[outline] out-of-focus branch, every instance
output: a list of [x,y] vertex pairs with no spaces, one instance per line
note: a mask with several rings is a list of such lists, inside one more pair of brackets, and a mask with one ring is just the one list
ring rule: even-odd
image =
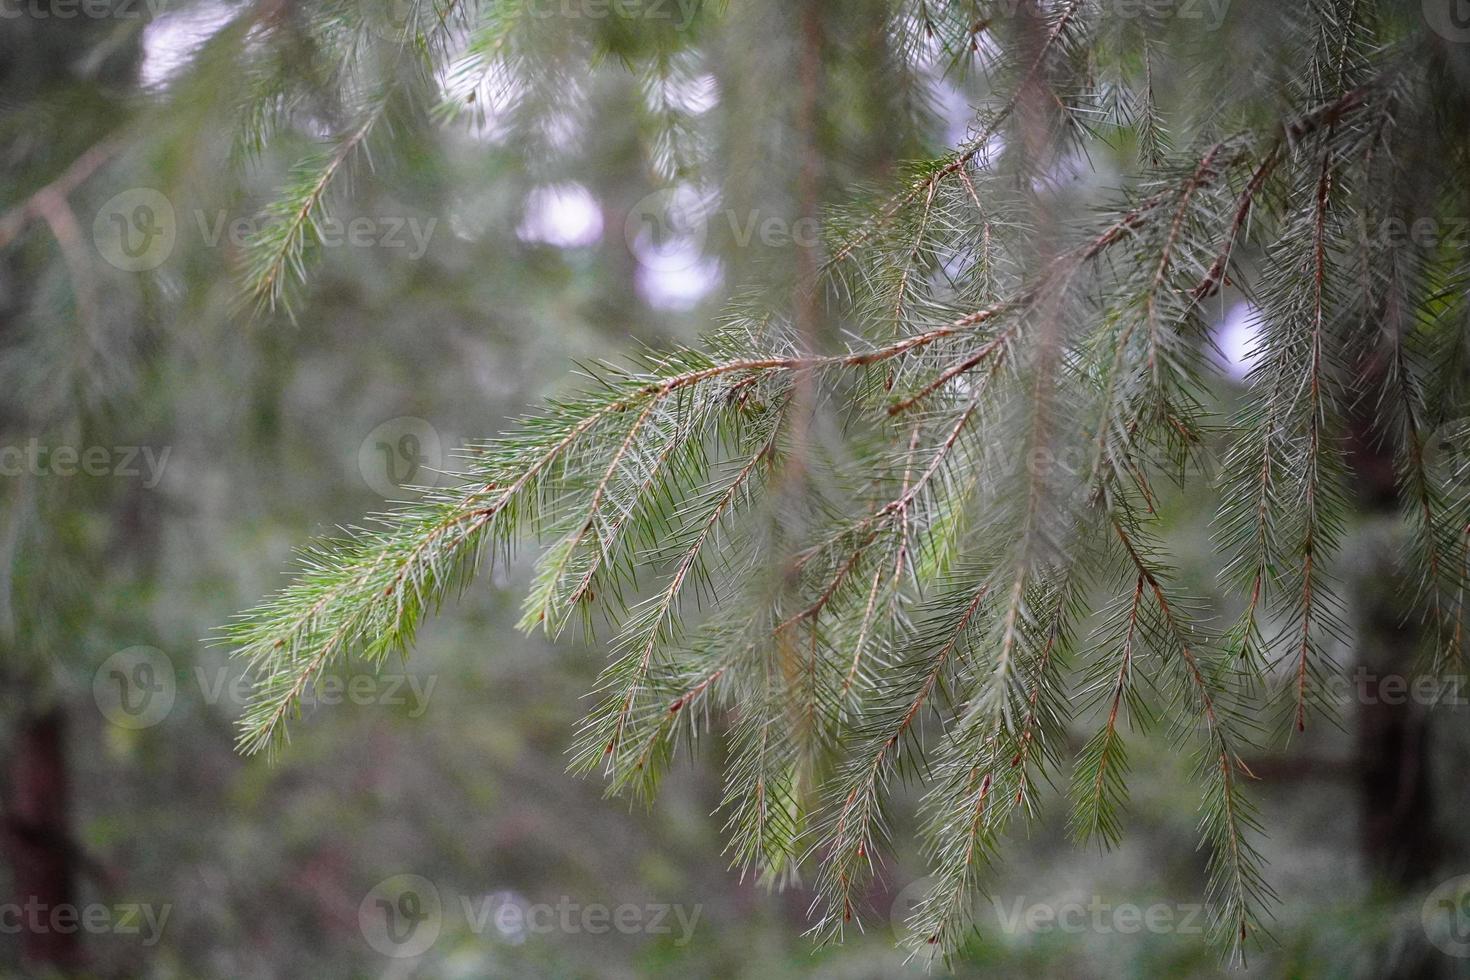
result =
[[[6,248],[32,221],[45,220],[56,233],[59,227],[75,226],[75,218],[67,201],[69,194],[85,182],[123,149],[122,141],[114,136],[99,141],[78,157],[58,177],[6,212],[0,219],[0,248]],[[65,231],[56,234],[60,242]]]

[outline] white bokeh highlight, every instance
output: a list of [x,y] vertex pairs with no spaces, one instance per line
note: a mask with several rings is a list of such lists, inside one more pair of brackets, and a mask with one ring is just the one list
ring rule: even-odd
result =
[[208,0],[176,11],[164,13],[154,18],[144,29],[142,35],[143,57],[139,69],[141,86],[148,90],[156,90],[167,85],[188,65],[199,47],[221,30],[233,19],[237,11],[225,3]]
[[575,183],[564,183],[534,188],[527,196],[522,220],[517,229],[517,236],[523,241],[550,245],[561,248],[575,248],[593,245],[600,240],[603,232],[602,211],[595,197],[582,185]]
[[1236,382],[1243,382],[1256,363],[1259,331],[1259,307],[1247,301],[1238,301],[1231,306],[1213,329],[1213,335],[1218,351],[1215,360],[1224,374]]

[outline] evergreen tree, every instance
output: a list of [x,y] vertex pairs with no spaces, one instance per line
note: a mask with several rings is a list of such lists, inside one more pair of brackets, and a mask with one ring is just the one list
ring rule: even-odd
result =
[[[1010,834],[1037,817],[1045,783],[1065,783],[1076,839],[1112,846],[1127,832],[1129,731],[1161,725],[1195,756],[1215,939],[1235,957],[1263,936],[1272,898],[1249,791],[1252,749],[1330,717],[1336,649],[1357,635],[1343,538],[1364,510],[1392,509],[1404,526],[1397,566],[1413,586],[1388,616],[1414,622],[1418,662],[1436,676],[1463,670],[1468,542],[1465,235],[1469,48],[1448,0],[1239,0],[1231,5],[1080,0],[893,0],[865,5],[890,61],[880,75],[900,99],[936,62],[986,91],[963,142],[822,215],[823,241],[796,275],[733,305],[701,343],[583,366],[580,380],[508,434],[465,448],[455,481],[312,548],[296,581],[224,631],[257,678],[239,738],[246,753],[279,745],[304,691],[343,658],[406,655],[423,617],[528,540],[542,543],[521,626],[611,636],[612,656],[576,740],[572,769],[605,775],[611,792],[651,798],[677,753],[716,722],[729,722],[724,811],[734,865],[777,885],[814,870],[813,935],[838,941],[855,919],[888,839],[888,801],[898,780],[919,780],[934,887],[914,912],[913,947],[925,956],[958,950],[971,927],[972,899]],[[690,72],[721,9],[690,6],[688,23],[612,16],[583,33],[537,15],[535,3],[414,0],[389,20],[375,3],[251,11],[197,55],[193,69],[243,75],[237,153],[248,160],[303,118],[332,120],[330,145],[301,159],[241,262],[242,296],[260,318],[288,315],[332,208],[353,176],[407,151],[427,119],[548,117],[579,94],[556,51],[619,61],[655,96]],[[1159,522],[1171,499],[1209,489],[1222,501],[1210,534],[1221,566],[1215,602],[1184,581]],[[1238,407],[1220,404],[1213,325],[1228,293],[1252,304],[1253,368]],[[671,184],[709,163],[684,157],[679,114],[649,97],[650,169]],[[285,35],[310,54],[306,78],[260,36]],[[795,113],[815,111],[798,79]]]
[[[1235,952],[1258,935],[1269,900],[1243,754],[1270,724],[1303,730],[1323,699],[1331,639],[1349,627],[1332,571],[1351,504],[1350,420],[1367,407],[1372,445],[1391,447],[1428,658],[1441,671],[1462,657],[1466,553],[1464,242],[1395,240],[1384,231],[1427,217],[1448,229],[1464,199],[1455,177],[1466,162],[1462,52],[1397,4],[1334,0],[1233,11],[1270,22],[1249,50],[1183,44],[1147,15],[1124,23],[1105,1],[893,5],[886,26],[908,58],[937,45],[959,70],[985,70],[992,90],[963,146],[913,166],[898,188],[828,219],[819,314],[853,336],[844,349],[814,347],[794,306],[735,306],[701,346],[586,367],[587,382],[509,434],[467,451],[458,484],[315,548],[298,580],[228,632],[260,678],[240,739],[249,752],[278,740],[297,697],[332,660],[352,651],[376,662],[409,645],[421,616],[528,535],[545,542],[521,625],[555,634],[603,615],[615,624],[614,654],[577,740],[573,769],[605,772],[612,790],[652,794],[681,742],[714,717],[733,718],[725,804],[735,864],[780,882],[806,858],[817,866],[813,932],[840,939],[885,842],[885,799],[893,779],[920,773],[936,887],[916,911],[916,945],[949,952],[964,940],[971,897],[1014,822],[1033,817],[1038,782],[1069,770],[1075,836],[1114,844],[1125,831],[1128,726],[1167,724],[1196,754],[1216,935]],[[1238,614],[1206,609],[1178,583],[1154,527],[1159,482],[1222,487],[1215,539]],[[362,121],[286,195],[280,237],[260,243],[249,281],[256,297],[277,302],[328,184],[392,103],[385,90],[364,102]],[[1209,408],[1210,318],[1226,284],[1254,300],[1256,344],[1248,398],[1228,419]],[[1069,201],[1062,176],[1099,142],[1135,146],[1138,165],[1116,190]],[[476,71],[491,71],[501,56],[504,7],[471,20]],[[1220,93],[1202,112],[1172,111],[1162,80]],[[404,47],[437,58],[434,25],[413,23]],[[1070,722],[1095,716],[1094,734],[1074,753],[1063,738]]]

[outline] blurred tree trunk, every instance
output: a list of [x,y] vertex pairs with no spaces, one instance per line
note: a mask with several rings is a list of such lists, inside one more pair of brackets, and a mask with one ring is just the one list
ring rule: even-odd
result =
[[[4,653],[10,673],[4,678],[6,703],[29,706],[16,710],[3,734],[10,751],[0,774],[5,858],[11,869],[13,900],[20,908],[20,940],[25,963],[40,975],[65,974],[84,960],[80,928],[76,926],[76,884],[81,856],[70,828],[66,715],[50,684],[52,652],[48,645],[25,641]],[[123,35],[114,19],[69,13],[54,2],[28,8],[36,16],[23,16],[19,8],[0,23],[0,89],[14,106],[64,92],[69,100],[67,118],[54,134],[48,134],[24,168],[15,163],[7,175],[20,190],[36,191],[118,127],[126,117],[126,101],[135,92],[142,50],[140,33]],[[0,337],[11,340],[26,314],[32,293],[42,281],[20,251],[0,267]],[[9,405],[0,415],[0,438],[10,444],[35,435],[56,419],[27,416],[28,404],[18,413]],[[79,58],[97,38],[111,33],[119,37],[98,59]],[[57,604],[38,613],[64,623],[76,610],[64,607],[67,599],[46,595]],[[72,910],[71,928],[63,932],[52,926],[51,911],[63,906]],[[4,601],[26,603],[35,597],[11,594]],[[36,563],[55,561],[55,552],[42,552]],[[16,507],[13,481],[6,506]],[[18,144],[29,153],[35,149],[22,140]]]
[[[1421,611],[1415,607],[1416,588],[1397,565],[1402,521],[1393,440],[1373,423],[1372,416],[1386,381],[1388,357],[1369,355],[1360,371],[1362,398],[1353,415],[1347,456],[1362,519],[1356,555],[1351,555],[1347,597],[1357,629],[1350,690],[1356,695],[1353,763],[1358,803],[1358,845],[1361,861],[1375,891],[1391,897],[1411,895],[1421,890],[1436,869],[1439,842],[1435,840],[1434,797],[1431,776],[1431,708],[1412,695],[1414,670],[1423,635]],[[1388,965],[1394,977],[1432,978],[1444,975],[1446,961],[1433,950],[1424,950]]]
[[[819,0],[808,0],[801,9],[799,50],[797,67],[799,92],[795,122],[797,149],[796,207],[794,228],[817,227],[822,196],[821,181],[824,168],[819,127],[819,113],[822,92],[824,28]],[[808,350],[821,350],[831,331],[824,326],[816,274],[821,260],[816,242],[796,240],[796,278],[795,314],[797,328]]]
[[28,964],[62,969],[77,965],[82,957],[78,930],[60,931],[48,926],[51,911],[62,907],[75,908],[75,852],[69,841],[68,788],[64,714],[59,706],[40,714],[27,715],[17,723],[12,754],[6,765],[5,796],[6,850],[13,877],[13,901],[21,911],[22,955]]

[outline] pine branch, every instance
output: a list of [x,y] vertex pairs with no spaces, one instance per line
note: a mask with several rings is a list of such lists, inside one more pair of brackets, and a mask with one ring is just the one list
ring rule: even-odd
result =
[[[574,616],[605,615],[619,631],[573,754],[573,769],[604,771],[610,791],[652,796],[679,749],[719,723],[729,730],[722,803],[732,866],[782,885],[816,864],[813,934],[836,941],[856,918],[887,844],[894,777],[925,786],[920,812],[936,885],[914,915],[916,952],[951,956],[973,928],[972,900],[1016,816],[1036,816],[1039,784],[1073,754],[1071,833],[1109,847],[1127,831],[1128,730],[1164,721],[1173,738],[1195,746],[1214,938],[1236,956],[1259,937],[1270,902],[1242,760],[1257,728],[1253,686],[1281,673],[1298,730],[1332,666],[1328,642],[1347,628],[1331,584],[1347,514],[1344,404],[1396,441],[1397,487],[1413,532],[1409,552],[1446,650],[1463,648],[1470,554],[1467,430],[1464,256],[1438,256],[1401,269],[1348,232],[1371,211],[1377,181],[1403,179],[1404,162],[1390,150],[1400,117],[1436,84],[1359,0],[1327,0],[1283,13],[1280,62],[1228,111],[1176,123],[1155,90],[1174,48],[1142,22],[1114,47],[1095,3],[1023,4],[1022,17],[904,0],[884,24],[908,70],[942,49],[956,70],[991,69],[992,97],[962,146],[905,170],[892,193],[832,217],[829,314],[859,337],[841,352],[812,354],[799,335],[812,309],[739,311],[701,347],[590,367],[591,384],[468,455],[460,481],[311,552],[297,581],[227,631],[259,682],[240,731],[246,752],[277,744],[301,695],[342,657],[406,651],[425,612],[526,538],[545,541],[520,626],[559,635]],[[1208,470],[1206,447],[1217,433],[1225,445],[1217,539],[1227,557],[1221,600],[1244,608],[1227,633],[1172,585],[1166,543],[1155,538],[1171,506],[1170,479],[1189,493]],[[490,86],[548,81],[509,5],[476,22],[464,53],[404,37],[459,111]],[[256,256],[267,309],[301,265],[317,214],[381,117],[364,116],[334,150],[297,175],[278,235]],[[1119,203],[1074,237],[1054,168],[1125,126],[1134,128],[1147,172],[1125,177]],[[1237,414],[1219,426],[1205,302],[1234,284],[1256,303],[1257,361]],[[654,61],[634,68],[646,112],[662,121],[650,160],[666,176],[689,164],[666,86],[698,64],[699,49],[656,44]],[[1357,384],[1368,351],[1388,366],[1371,402]],[[1095,709],[1097,728],[1075,754],[1068,728]],[[1375,316],[1393,329],[1381,351],[1370,339]],[[525,97],[503,91],[495,108],[520,111]]]

